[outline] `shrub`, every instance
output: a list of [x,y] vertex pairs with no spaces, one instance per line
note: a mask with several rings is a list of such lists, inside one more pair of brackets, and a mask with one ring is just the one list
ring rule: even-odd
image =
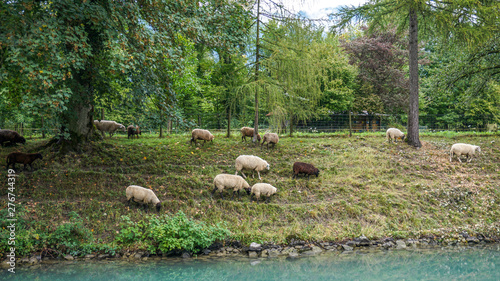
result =
[[148,216],[144,219],[137,222],[133,222],[126,216],[121,217],[124,221],[122,228],[116,239],[116,243],[123,243],[127,244],[137,242],[143,242],[147,245],[150,252],[155,254],[158,250],[162,252],[177,251],[187,251],[196,253],[208,247],[218,240],[226,239],[230,234],[229,230],[219,224],[212,226],[208,226],[202,222],[189,219],[181,210],[176,215],[172,216],[165,215],[161,216]]

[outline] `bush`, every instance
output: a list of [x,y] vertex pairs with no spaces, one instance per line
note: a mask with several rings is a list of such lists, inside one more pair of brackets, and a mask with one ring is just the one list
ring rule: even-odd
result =
[[139,242],[144,242],[147,246],[149,251],[154,254],[158,251],[164,252],[175,251],[187,251],[196,253],[208,247],[218,240],[226,239],[230,234],[229,230],[219,224],[212,226],[207,226],[205,223],[188,219],[184,213],[180,210],[176,215],[171,217],[167,215],[161,216],[147,216],[145,219],[138,222],[133,222],[126,216],[121,217],[124,221],[122,228],[116,239],[117,243],[129,244]]

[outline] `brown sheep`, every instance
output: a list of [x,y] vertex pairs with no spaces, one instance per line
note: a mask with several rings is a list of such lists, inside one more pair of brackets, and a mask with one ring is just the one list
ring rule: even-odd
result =
[[309,180],[309,176],[312,175],[316,175],[318,178],[320,170],[318,169],[311,164],[300,162],[295,162],[293,165],[293,178],[298,177],[299,174],[303,174],[308,176],[307,177]]
[[13,169],[15,170],[15,164],[17,163],[24,164],[23,169],[24,171],[26,168],[28,164],[33,172],[33,169],[34,171],[32,164],[33,161],[37,159],[43,159],[42,154],[40,153],[29,153],[15,152],[11,152],[7,157],[7,170],[11,164]]
[[141,132],[140,127],[138,126],[129,125],[127,128],[128,137],[129,139],[131,135],[133,139],[135,134],[136,135],[138,139]]
[[[246,141],[246,137],[250,137],[253,138],[254,132],[254,128],[246,127],[242,127],[241,129],[242,141]],[[259,144],[261,140],[261,138],[260,134],[257,134],[257,139]]]
[[24,144],[26,142],[25,138],[21,136],[18,132],[11,130],[7,130],[3,129],[5,130],[0,130],[0,145],[3,146],[4,146],[4,142],[8,142],[10,144],[20,143]]

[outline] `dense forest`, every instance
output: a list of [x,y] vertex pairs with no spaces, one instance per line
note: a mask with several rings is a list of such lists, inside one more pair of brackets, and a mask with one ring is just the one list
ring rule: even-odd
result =
[[[404,126],[408,120],[416,117],[417,125],[432,129],[472,130],[495,130],[500,120],[500,103],[499,2],[486,0],[464,1],[369,1],[361,7],[343,7],[328,20],[307,19],[274,1],[226,0],[191,1],[149,1],[121,2],[104,0],[74,1],[32,1],[15,0],[1,2],[0,7],[2,22],[0,36],[0,128],[21,129],[26,128],[79,141],[86,141],[93,131],[92,119],[114,120],[126,125],[137,124],[147,131],[183,131],[197,127],[226,130],[236,129],[242,126],[260,126],[293,132],[294,126],[312,124],[329,124],[336,117],[350,113],[386,117],[387,124]],[[417,59],[418,77],[411,79],[411,47],[417,19],[418,23]]]

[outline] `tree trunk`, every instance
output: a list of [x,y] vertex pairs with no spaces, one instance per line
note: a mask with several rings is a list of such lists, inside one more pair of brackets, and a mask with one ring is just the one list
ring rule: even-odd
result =
[[419,99],[418,64],[418,21],[416,8],[410,6],[409,17],[409,64],[410,86],[408,121],[407,136],[408,144],[416,147],[420,147],[422,146],[419,139]]
[[227,129],[227,138],[230,138],[231,132],[230,134],[231,128],[231,110],[229,106],[227,113],[228,122]]
[[260,0],[258,0],[257,3],[257,21],[256,48],[256,54],[255,75],[256,88],[255,93],[255,108],[254,129],[254,133],[252,141],[255,143],[259,140],[257,140],[258,130],[258,112],[259,108],[258,103],[258,90],[259,86],[257,84],[258,80],[259,68],[259,51],[260,47],[259,45],[260,13]]

